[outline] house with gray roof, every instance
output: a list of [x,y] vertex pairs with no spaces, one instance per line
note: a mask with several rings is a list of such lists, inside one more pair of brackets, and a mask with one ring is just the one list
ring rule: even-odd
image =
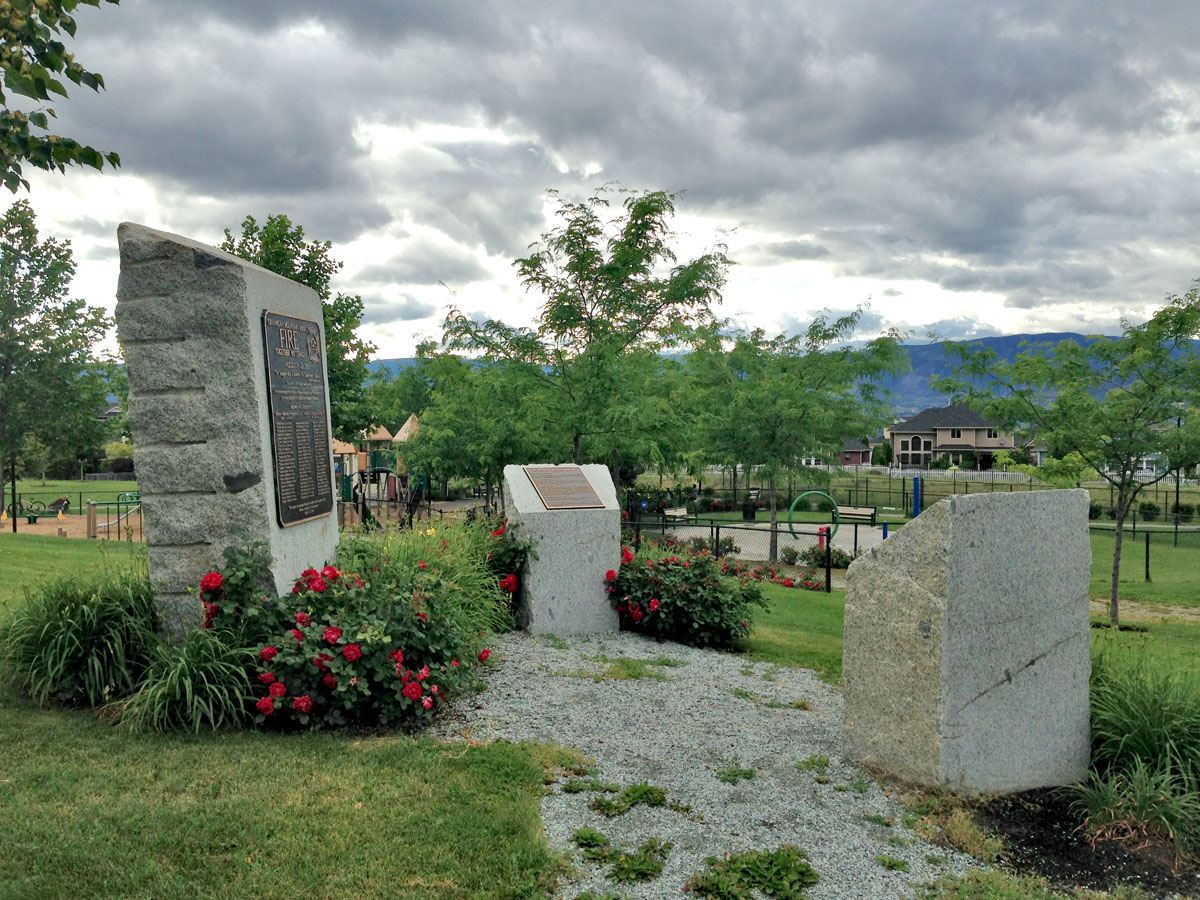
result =
[[[957,404],[946,407],[926,409],[906,420],[890,427],[890,436],[893,452],[893,464],[903,467],[928,468],[935,462],[948,458],[953,465],[962,465],[965,457],[971,468],[991,469],[995,452],[1002,450],[1012,450],[1015,446],[1012,432],[1001,428],[998,424],[985,418],[965,404]],[[969,463],[971,455],[975,459],[973,464]]]

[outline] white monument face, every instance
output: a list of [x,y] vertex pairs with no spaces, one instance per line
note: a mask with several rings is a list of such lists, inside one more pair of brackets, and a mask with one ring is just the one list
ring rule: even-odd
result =
[[1090,736],[1089,701],[1090,651],[1088,592],[1091,557],[1087,523],[1088,493],[1075,490],[957,496],[937,503],[851,565],[847,577],[843,658],[844,748],[849,758],[907,782],[970,792],[1010,792],[1074,782],[1087,776]]
[[323,322],[320,298],[311,289],[214,248],[177,236],[126,222],[119,227],[121,265],[116,318],[130,382],[128,421],[133,437],[152,582],[167,631],[178,634],[200,621],[200,604],[188,592],[206,571],[221,565],[224,548],[246,539],[267,542],[277,592],[285,592],[302,569],[332,560],[337,544]]
[[605,465],[520,466],[510,465],[504,469],[505,505],[513,532],[533,541],[535,556],[527,561],[518,604],[518,625],[531,632],[571,635],[617,632],[619,627],[618,616],[605,590],[605,572],[620,568],[620,511],[613,482]]

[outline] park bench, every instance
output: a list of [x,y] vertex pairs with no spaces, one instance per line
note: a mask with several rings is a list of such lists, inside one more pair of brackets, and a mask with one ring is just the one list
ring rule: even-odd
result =
[[840,506],[838,510],[839,520],[841,524],[865,524],[875,526],[877,512],[875,507],[855,506]]
[[675,522],[686,521],[689,515],[686,506],[682,507],[666,508],[662,510],[662,515],[666,523]]

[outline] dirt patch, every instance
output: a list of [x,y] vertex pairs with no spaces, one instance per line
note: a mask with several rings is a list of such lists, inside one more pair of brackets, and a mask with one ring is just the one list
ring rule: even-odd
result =
[[[59,528],[64,529],[66,538],[87,539],[86,515],[67,514],[62,520],[52,515],[39,518],[36,523],[30,524],[25,517],[17,517],[17,534],[32,534],[52,537],[59,534]],[[106,516],[100,515],[98,522],[98,539],[118,538],[115,514],[107,519],[112,523],[106,529]],[[129,518],[121,522],[120,539],[126,539],[128,525],[132,521],[133,531],[133,539],[139,541],[143,539],[140,517],[137,512]],[[0,523],[0,530],[12,532],[12,519],[6,519]]]
[[1161,845],[1140,846],[1122,841],[1099,842],[1094,847],[1089,839],[1078,827],[1079,821],[1070,811],[1068,800],[1052,789],[1042,789],[996,798],[985,803],[977,810],[981,823],[1004,840],[1004,860],[1019,871],[1039,874],[1064,891],[1076,886],[1108,891],[1120,884],[1136,884],[1158,896],[1173,893],[1189,896],[1200,892],[1200,873],[1193,868],[1173,869],[1169,856]]

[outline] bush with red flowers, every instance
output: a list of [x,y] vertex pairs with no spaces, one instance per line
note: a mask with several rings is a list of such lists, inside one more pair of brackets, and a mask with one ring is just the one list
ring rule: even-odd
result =
[[773,584],[782,587],[818,591],[824,592],[825,588],[824,575],[811,569],[803,569],[795,573],[789,573],[768,564],[753,567],[740,560],[729,559],[721,561],[721,573],[727,576],[746,579]]
[[619,615],[622,628],[701,647],[728,647],[749,633],[755,606],[767,606],[758,583],[751,579],[733,579],[722,576],[719,561],[707,552],[694,553],[686,548],[664,553],[651,546],[621,567],[613,579],[606,579],[606,590]]
[[510,528],[507,519],[488,521],[484,526],[491,530],[487,556],[488,566],[497,579],[505,603],[511,611],[515,611],[519,587],[519,582],[526,560],[532,555],[536,558],[531,541],[520,536],[515,529]]

